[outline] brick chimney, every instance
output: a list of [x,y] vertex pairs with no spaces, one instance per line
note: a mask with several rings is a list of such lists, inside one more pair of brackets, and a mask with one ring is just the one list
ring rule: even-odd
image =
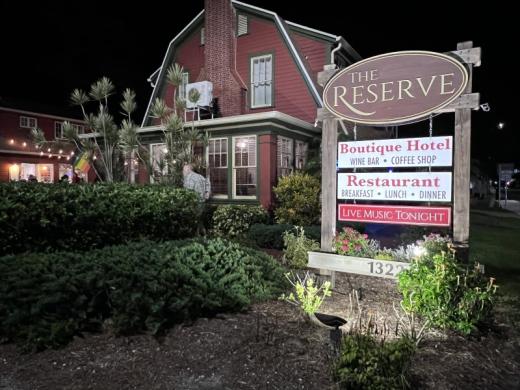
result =
[[235,53],[236,41],[235,26],[236,20],[235,13],[230,0],[205,0],[205,66],[206,78],[213,83],[213,96],[218,99],[218,105],[223,116],[241,115],[244,110],[244,90],[245,86],[238,75],[235,69]]

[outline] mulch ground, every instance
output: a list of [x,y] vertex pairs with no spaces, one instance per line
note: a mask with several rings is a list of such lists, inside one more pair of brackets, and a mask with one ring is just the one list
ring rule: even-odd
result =
[[[210,319],[202,318],[189,325],[180,325],[172,329],[161,340],[145,335],[126,337],[116,337],[110,334],[87,334],[60,350],[50,350],[33,354],[23,354],[12,344],[0,346],[0,390],[65,389],[336,389],[330,375],[333,356],[328,330],[303,322],[296,309],[285,302],[272,301],[253,305],[247,312],[221,315]],[[520,340],[514,326],[501,321],[510,314],[508,307],[499,310],[495,329],[477,338],[467,339],[453,334],[433,333],[427,335],[413,362],[413,388],[442,389],[520,389]],[[400,301],[393,281],[344,274],[337,278],[336,291],[320,311],[347,317],[361,308],[366,324],[367,320],[387,337],[391,338],[397,317],[392,305]]]

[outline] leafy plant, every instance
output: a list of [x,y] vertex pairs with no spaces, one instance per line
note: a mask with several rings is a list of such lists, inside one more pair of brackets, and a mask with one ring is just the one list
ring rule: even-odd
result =
[[[261,248],[270,248],[283,250],[284,246],[283,235],[286,231],[295,231],[295,226],[290,224],[276,224],[272,225],[264,224],[253,224],[247,233],[247,237],[252,241],[253,241]],[[321,233],[321,226],[308,226],[304,228],[306,237],[315,241],[320,241]]]
[[303,312],[309,315],[315,314],[321,306],[326,297],[331,297],[331,283],[328,281],[323,282],[319,287],[311,276],[307,272],[303,279],[303,281],[299,275],[292,276],[289,272],[285,276],[293,287],[295,291],[290,293],[287,297],[284,293],[281,295],[280,299],[284,300],[301,308]]
[[58,185],[16,182],[18,183],[0,183],[0,232],[0,255],[30,251],[85,250],[143,238],[155,240],[168,240],[195,236],[200,211],[197,195],[192,191],[157,185],[138,186],[126,184]]
[[457,263],[453,254],[444,252],[433,254],[429,253],[412,262],[410,268],[401,272],[398,277],[398,288],[403,295],[402,308],[409,313],[419,314],[433,326],[453,329],[469,335],[480,322],[490,316],[497,287],[494,283],[494,278],[485,278],[478,265],[471,269],[465,269]]
[[283,233],[284,251],[284,255],[283,259],[288,266],[292,268],[306,268],[308,261],[308,251],[312,251],[321,249],[319,243],[306,237],[304,229],[301,227],[295,227],[296,231],[296,234],[291,231],[286,231]]
[[405,337],[389,341],[379,341],[370,335],[356,333],[345,336],[342,341],[340,355],[334,366],[334,377],[338,382],[341,388],[346,389],[406,389],[411,387],[409,381],[411,360],[415,351],[415,344],[409,339]]
[[213,227],[215,235],[230,238],[234,238],[242,236],[246,233],[253,224],[258,223],[264,223],[268,220],[268,215],[266,211],[262,206],[242,205],[220,205],[213,214]]
[[290,224],[304,226],[318,224],[320,220],[321,209],[320,198],[320,194],[321,188],[319,180],[315,177],[300,172],[296,172],[284,177],[280,178],[277,186],[272,188],[277,200],[275,212],[276,221],[281,224]]
[[63,252],[48,254],[37,253],[0,258],[0,339],[15,341],[27,349],[41,349],[58,347],[67,343],[76,335],[86,331],[100,331],[105,323],[110,322],[116,334],[128,334],[144,331],[156,334],[178,322],[221,312],[239,310],[253,302],[278,296],[285,288],[283,270],[274,259],[262,253],[219,239],[204,241],[137,242],[126,245],[108,247],[83,253]]
[[336,253],[341,255],[365,257],[370,258],[374,258],[379,250],[379,244],[377,241],[368,239],[368,235],[359,233],[359,232],[349,227],[345,227],[335,235],[333,242],[333,247]]

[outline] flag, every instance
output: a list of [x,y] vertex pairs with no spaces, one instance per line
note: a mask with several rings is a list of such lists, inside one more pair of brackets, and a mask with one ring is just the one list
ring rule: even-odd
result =
[[88,161],[88,152],[83,152],[83,154],[82,155],[77,157],[73,164],[75,170],[78,170],[84,173],[88,172],[90,168],[90,165]]

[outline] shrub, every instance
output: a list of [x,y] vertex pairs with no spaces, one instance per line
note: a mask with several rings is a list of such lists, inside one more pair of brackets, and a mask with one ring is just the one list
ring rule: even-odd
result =
[[334,377],[343,389],[405,389],[410,387],[409,381],[411,360],[415,350],[415,344],[409,339],[405,337],[390,341],[379,341],[370,335],[360,334],[351,334],[343,338],[339,357],[334,367]]
[[318,242],[309,239],[305,236],[305,232],[303,228],[297,226],[296,230],[296,234],[291,231],[284,232],[283,237],[284,245],[285,247],[283,260],[292,268],[305,268],[308,263],[308,251],[320,250],[320,246]]
[[[266,248],[278,249],[282,250],[284,246],[283,237],[284,232],[289,231],[295,231],[295,226],[288,224],[276,224],[272,225],[262,224],[253,224],[247,233],[247,237],[259,247]],[[319,242],[321,235],[321,226],[307,226],[309,227],[304,227],[305,235],[308,238]]]
[[74,335],[84,331],[99,331],[108,318],[117,335],[145,331],[156,334],[174,323],[219,312],[239,310],[253,301],[278,296],[285,288],[283,271],[274,259],[262,253],[219,239],[205,241],[136,242],[123,246],[113,246],[82,253],[63,252],[0,257],[0,339],[15,341],[29,349],[41,349],[60,346],[70,341]]
[[362,234],[355,230],[349,227],[345,227],[335,235],[333,242],[333,247],[336,252],[341,255],[365,257],[370,258],[374,258],[379,250],[379,243],[374,240],[369,240],[367,234]]
[[29,251],[82,250],[117,244],[136,239],[168,240],[191,237],[195,234],[200,211],[197,195],[191,191],[156,185],[140,186],[123,184],[69,185],[52,185],[36,183],[2,183],[0,187],[0,255]]
[[307,272],[303,280],[298,275],[291,277],[290,274],[286,274],[286,277],[295,290],[287,296],[284,294],[279,298],[299,307],[306,314],[311,315],[317,312],[326,297],[330,297],[332,295],[331,288],[331,281],[325,281],[319,286],[316,285],[314,280]]
[[213,215],[213,224],[214,232],[217,236],[221,236],[231,238],[242,236],[246,233],[253,224],[258,223],[265,223],[268,219],[268,215],[266,211],[262,206],[244,205],[222,205],[217,207],[217,208]]
[[410,268],[401,272],[398,277],[398,287],[403,296],[402,306],[408,313],[417,313],[427,320],[431,326],[454,329],[465,334],[471,333],[482,320],[486,319],[490,316],[497,286],[494,283],[494,279],[486,279],[478,266],[468,270],[457,264],[453,253],[442,252],[433,254],[429,253],[412,262]]
[[279,179],[278,185],[273,189],[277,199],[277,206],[275,210],[276,222],[283,224],[290,224],[304,226],[318,224],[320,220],[321,207],[320,204],[320,183],[317,178],[309,175],[297,172]]

